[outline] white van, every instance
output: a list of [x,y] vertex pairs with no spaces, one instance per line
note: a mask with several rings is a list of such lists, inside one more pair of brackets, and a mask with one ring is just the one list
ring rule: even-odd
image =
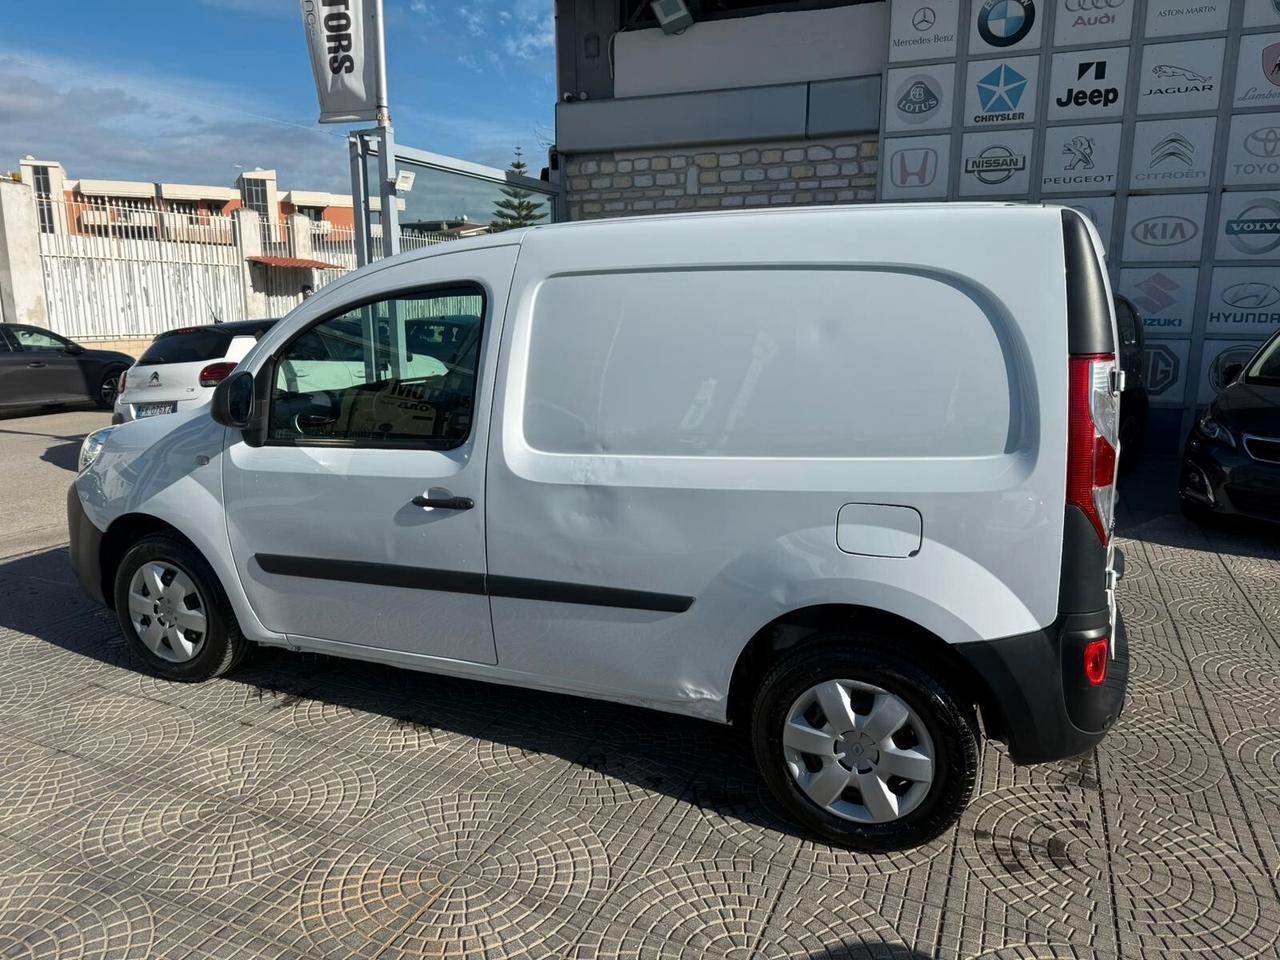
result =
[[134,651],[163,676],[200,681],[229,671],[252,644],[269,644],[623,702],[747,726],[763,778],[798,820],[833,842],[876,851],[925,842],[954,822],[974,792],[982,736],[1004,739],[1015,762],[1051,761],[1090,749],[1112,725],[1124,700],[1128,653],[1115,607],[1110,552],[1119,392],[1112,300],[1097,232],[1074,211],[1050,206],[914,204],[675,216],[538,227],[434,248],[380,262],[328,286],[267,332],[215,394],[211,412],[141,420],[91,435],[69,501],[72,559],[86,591],[114,607]]

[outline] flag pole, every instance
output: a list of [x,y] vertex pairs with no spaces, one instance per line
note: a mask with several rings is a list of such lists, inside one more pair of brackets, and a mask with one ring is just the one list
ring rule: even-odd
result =
[[390,257],[400,252],[400,236],[395,188],[396,173],[394,132],[391,123],[387,80],[384,8],[383,0],[374,0],[373,9],[376,67],[376,119],[380,135],[378,158],[381,237],[383,257]]

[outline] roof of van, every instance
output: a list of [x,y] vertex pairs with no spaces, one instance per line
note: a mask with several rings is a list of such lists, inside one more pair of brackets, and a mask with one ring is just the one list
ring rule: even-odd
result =
[[[369,265],[375,267],[408,262],[470,250],[518,245],[530,234],[582,230],[623,229],[658,222],[739,218],[821,217],[835,214],[873,215],[890,211],[937,212],[954,213],[960,211],[1007,209],[1034,210],[1061,209],[1063,205],[1048,203],[1022,203],[1007,201],[964,201],[960,202],[917,202],[816,205],[769,208],[748,208],[732,210],[680,211],[545,224],[455,240],[381,259]],[[326,285],[323,292],[332,292],[344,286],[350,279],[364,271],[356,271]]]

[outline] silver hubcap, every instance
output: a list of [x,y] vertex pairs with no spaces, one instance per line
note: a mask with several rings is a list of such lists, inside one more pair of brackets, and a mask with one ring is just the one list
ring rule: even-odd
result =
[[113,402],[116,396],[118,383],[117,377],[106,377],[102,383],[100,389],[100,394],[103,400],[107,402]]
[[192,578],[176,565],[163,561],[149,561],[140,566],[131,579],[128,598],[130,620],[141,642],[153,653],[165,660],[177,663],[188,661],[197,655],[204,643],[207,627],[205,603]]
[[902,699],[875,685],[835,678],[813,686],[794,702],[786,717],[782,738],[785,764],[797,785],[817,806],[841,818],[861,823],[884,823],[903,817],[916,808],[929,792],[934,776],[934,747],[922,720]]

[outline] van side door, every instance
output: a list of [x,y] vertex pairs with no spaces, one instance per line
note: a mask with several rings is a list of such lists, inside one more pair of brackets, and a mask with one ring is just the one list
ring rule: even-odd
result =
[[224,500],[231,550],[250,604],[267,629],[301,638],[390,651],[389,659],[424,656],[483,663],[496,662],[485,587],[485,480],[488,421],[498,343],[496,318],[502,318],[518,247],[513,245],[442,254],[374,269],[342,285],[340,297],[320,295],[301,312],[304,322],[284,321],[263,338],[248,367],[269,380],[269,410],[260,436],[229,429],[223,464]]

